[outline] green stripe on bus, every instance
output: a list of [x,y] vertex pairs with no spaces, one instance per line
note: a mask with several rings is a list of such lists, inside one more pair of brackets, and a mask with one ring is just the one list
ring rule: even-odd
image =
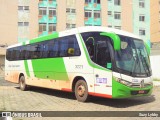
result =
[[82,45],[87,59],[89,65],[94,68],[106,71],[111,72],[111,70],[107,69],[104,68],[97,65],[92,62],[87,52],[87,47],[86,49],[85,45],[83,41],[83,39],[80,33],[79,36],[81,40]]
[[32,63],[34,74],[35,77],[43,79],[62,80],[69,80],[69,78],[66,70],[65,65],[63,58],[48,58],[46,59],[38,59],[32,60]]
[[[113,76],[112,85],[112,98],[126,98],[138,96],[147,96],[151,94],[152,92],[153,86],[151,85],[144,88],[135,88],[126,86],[116,81],[114,77]],[[131,91],[140,91],[141,90],[148,90],[150,91],[146,94],[143,94],[131,95]]]
[[29,69],[27,61],[28,60],[24,60],[25,70],[28,77],[30,77]]
[[45,36],[37,38],[30,40],[30,44],[31,44],[44,41],[50,40],[56,38],[60,37],[59,36],[59,34],[60,33],[56,32],[55,33]]
[[[28,65],[27,60],[24,60],[24,64],[26,73],[29,78],[30,76],[29,69]],[[22,44],[24,47],[25,43],[25,42],[23,42]]]
[[25,44],[25,42],[22,42],[23,47]]

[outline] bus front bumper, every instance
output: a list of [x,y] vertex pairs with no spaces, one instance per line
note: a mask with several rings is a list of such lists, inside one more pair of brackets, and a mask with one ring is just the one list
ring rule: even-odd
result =
[[153,85],[150,85],[146,87],[142,88],[135,88],[126,86],[114,80],[112,82],[112,98],[128,98],[138,96],[147,96],[151,95],[153,87]]

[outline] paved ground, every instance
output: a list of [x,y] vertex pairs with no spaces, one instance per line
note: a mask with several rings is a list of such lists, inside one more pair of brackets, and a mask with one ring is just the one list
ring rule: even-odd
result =
[[[95,97],[93,97],[91,101],[87,103],[83,103],[79,102],[75,99],[74,95],[75,94],[58,91],[41,88],[32,87],[29,91],[20,91],[18,85],[10,83],[5,81],[3,77],[0,77],[0,111],[160,111],[160,105],[159,103],[160,99],[159,90],[160,92],[160,87],[154,87],[153,93],[151,96],[126,99],[114,100]],[[92,119],[96,119],[98,118],[94,118]],[[104,118],[100,118],[98,119],[102,119]],[[139,120],[139,118],[136,119]],[[116,118],[111,118],[114,119]]]

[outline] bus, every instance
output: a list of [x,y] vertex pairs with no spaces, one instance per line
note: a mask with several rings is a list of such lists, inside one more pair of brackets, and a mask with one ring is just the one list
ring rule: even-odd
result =
[[60,32],[56,32],[52,34],[45,36],[36,38],[25,42],[19,43],[15,45],[9,46],[6,51],[5,70],[5,80],[19,84],[21,90],[23,91],[27,90],[31,86],[35,86],[52,89],[65,91],[70,92],[74,92],[75,96],[78,101],[83,102],[87,101],[91,96],[96,96],[100,97],[117,99],[118,98],[127,98],[141,96],[146,96],[151,95],[153,86],[152,77],[152,73],[151,69],[149,56],[150,50],[146,43],[142,39],[135,35],[131,33],[120,30],[105,27],[93,26],[89,26],[87,27],[81,27],[68,30]]

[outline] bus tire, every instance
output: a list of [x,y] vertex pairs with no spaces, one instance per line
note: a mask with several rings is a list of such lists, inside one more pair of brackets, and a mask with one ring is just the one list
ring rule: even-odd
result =
[[76,98],[76,99],[81,102],[86,102],[87,101],[89,97],[87,83],[83,80],[78,80],[75,85],[75,92],[74,90]]
[[28,87],[27,86],[25,81],[25,77],[23,76],[21,76],[19,80],[19,86],[22,91],[26,91]]

